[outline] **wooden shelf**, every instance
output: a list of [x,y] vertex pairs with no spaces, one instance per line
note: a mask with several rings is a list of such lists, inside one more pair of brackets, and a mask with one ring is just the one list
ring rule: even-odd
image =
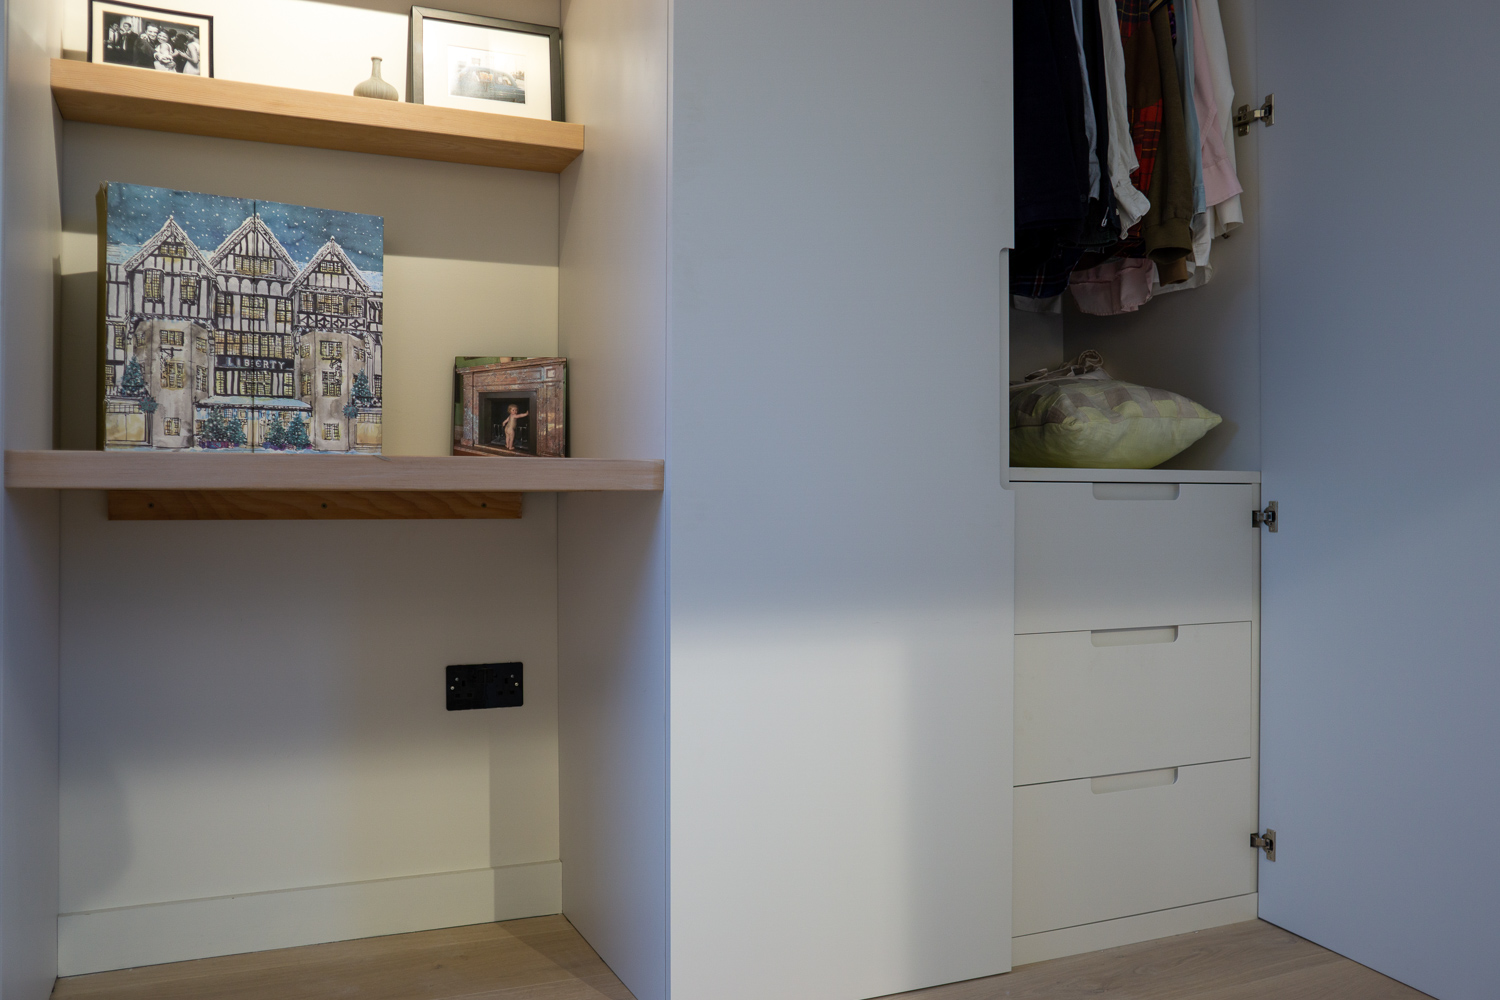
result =
[[434,457],[67,451],[6,451],[5,487],[14,488],[110,491],[110,517],[129,520],[514,518],[520,515],[519,495],[527,492],[662,491],[665,463],[653,460]]
[[52,60],[51,89],[63,119],[160,131],[558,173],[584,150],[584,127],[576,124],[364,98],[59,59]]

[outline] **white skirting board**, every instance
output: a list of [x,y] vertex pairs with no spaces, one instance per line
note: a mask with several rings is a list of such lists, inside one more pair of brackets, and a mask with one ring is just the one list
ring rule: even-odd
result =
[[1243,895],[1013,938],[1013,966],[1017,966],[1110,948],[1256,919],[1258,914],[1258,893]]
[[561,861],[452,872],[60,914],[58,975],[67,976],[225,955],[559,913],[561,909]]

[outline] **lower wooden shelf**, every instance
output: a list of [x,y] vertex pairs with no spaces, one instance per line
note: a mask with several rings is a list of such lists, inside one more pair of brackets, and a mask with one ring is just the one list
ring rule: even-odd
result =
[[520,518],[522,494],[529,492],[661,492],[664,480],[664,462],[652,460],[245,454],[67,451],[6,451],[5,487],[15,489],[105,490],[112,520],[180,520]]
[[384,491],[337,491],[130,490],[107,492],[109,520],[245,520],[518,519],[522,517],[523,493]]

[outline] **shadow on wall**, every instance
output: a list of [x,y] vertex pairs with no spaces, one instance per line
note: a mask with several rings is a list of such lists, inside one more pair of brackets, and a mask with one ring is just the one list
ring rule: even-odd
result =
[[97,232],[95,195],[101,181],[122,182],[384,216],[386,255],[553,266],[558,262],[558,176],[552,174],[154,132],[67,121],[63,128],[63,231],[92,235]]
[[[63,912],[552,860],[557,849],[555,528],[552,497],[527,498],[526,519],[509,522],[107,522],[100,494],[64,498],[62,662]],[[445,712],[444,665],[517,659],[526,663],[526,706],[497,712]],[[496,573],[504,570],[507,587],[496,591]]]
[[[999,652],[1008,642],[1007,619],[991,607],[937,608],[923,604],[873,615],[706,620],[699,616],[677,616],[673,642],[673,794],[673,823],[674,950],[682,955],[674,981],[695,995],[750,996],[745,987],[726,991],[714,959],[720,936],[771,943],[777,969],[756,974],[754,992],[816,982],[825,993],[866,996],[953,979],[1003,973],[1005,955],[989,935],[1009,926],[1010,726],[993,713],[1009,700],[1010,675]],[[829,941],[860,940],[867,960],[830,978],[825,954]],[[826,905],[762,909],[768,870],[780,886],[796,885],[802,899],[832,901]],[[964,770],[978,761],[995,780],[977,783]]]

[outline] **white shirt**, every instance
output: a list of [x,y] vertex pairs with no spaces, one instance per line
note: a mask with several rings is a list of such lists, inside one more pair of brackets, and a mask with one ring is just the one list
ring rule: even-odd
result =
[[[1225,149],[1231,166],[1237,167],[1233,116],[1234,92],[1219,0],[1197,0],[1213,79],[1213,90],[1225,141]],[[1237,195],[1215,207],[1213,214],[1212,236],[1221,236],[1242,224],[1243,220],[1241,196]]]
[[1100,197],[1102,170],[1097,154],[1098,125],[1095,115],[1088,69],[1084,47],[1082,18],[1085,0],[1071,0],[1071,4],[1083,90],[1085,134],[1089,148],[1090,197]]
[[1121,223],[1121,234],[1123,239],[1132,227],[1150,211],[1149,199],[1132,184],[1129,176],[1139,167],[1130,130],[1123,44],[1114,0],[1098,0],[1098,10],[1101,21],[1106,90],[1108,101],[1108,171]]

